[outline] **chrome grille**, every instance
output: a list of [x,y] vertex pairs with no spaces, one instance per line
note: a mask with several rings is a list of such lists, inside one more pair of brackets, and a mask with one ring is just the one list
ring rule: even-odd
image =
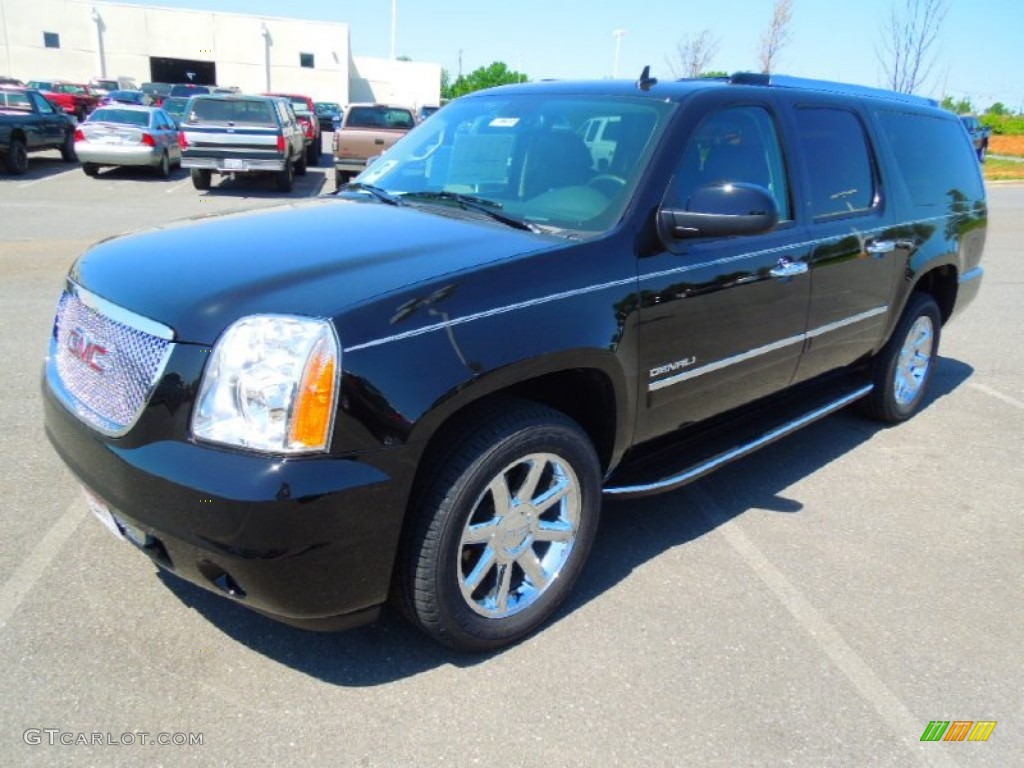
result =
[[[48,365],[49,377],[55,391],[70,409],[86,422],[108,434],[123,434],[134,424],[161,376],[172,346],[170,330],[99,299],[73,286],[62,295],[58,306]],[[148,332],[154,330],[161,335]]]

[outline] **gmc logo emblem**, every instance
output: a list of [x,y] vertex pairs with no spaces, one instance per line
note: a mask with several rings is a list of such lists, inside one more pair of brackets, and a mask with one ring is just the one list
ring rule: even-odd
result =
[[79,328],[75,328],[69,333],[67,341],[67,348],[72,355],[93,370],[101,374],[105,373],[108,367],[106,359],[108,352],[107,348],[96,340],[85,331]]

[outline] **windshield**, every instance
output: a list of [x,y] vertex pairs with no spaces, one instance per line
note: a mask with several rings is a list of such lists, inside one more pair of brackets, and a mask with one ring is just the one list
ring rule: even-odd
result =
[[514,95],[497,93],[491,97],[472,97],[455,101],[418,126],[359,176],[357,181],[413,203],[453,199],[449,193],[470,196],[528,224],[595,235],[615,225],[621,217],[675,104],[645,98]]
[[87,122],[92,123],[104,122],[109,123],[118,123],[144,127],[148,126],[149,122],[149,112],[110,108],[99,108],[92,112],[87,119]]

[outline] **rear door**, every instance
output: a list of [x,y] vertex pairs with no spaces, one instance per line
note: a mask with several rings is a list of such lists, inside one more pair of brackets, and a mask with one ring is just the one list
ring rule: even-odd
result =
[[801,381],[861,359],[877,351],[884,338],[896,280],[912,246],[897,227],[895,196],[883,186],[877,154],[858,101],[825,95],[786,93],[780,96],[800,171],[802,211],[810,241],[811,296],[806,345],[795,380]]

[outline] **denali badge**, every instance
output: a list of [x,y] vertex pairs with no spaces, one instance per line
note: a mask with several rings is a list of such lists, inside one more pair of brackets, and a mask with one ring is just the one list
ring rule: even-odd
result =
[[108,352],[107,348],[92,337],[85,331],[77,327],[69,332],[67,343],[67,348],[74,357],[85,363],[88,367],[101,374],[106,372],[108,364],[106,360]]
[[687,358],[663,365],[650,369],[649,375],[652,379],[658,376],[676,371],[693,365],[696,361],[696,357],[692,356]]

